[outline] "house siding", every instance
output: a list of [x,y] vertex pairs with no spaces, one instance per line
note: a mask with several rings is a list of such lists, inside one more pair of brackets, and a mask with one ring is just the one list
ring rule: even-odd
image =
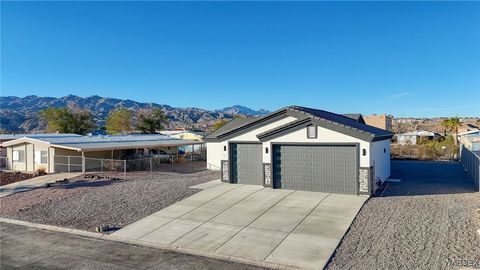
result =
[[[240,135],[232,138],[228,140],[220,142],[207,142],[207,168],[213,170],[220,170],[221,164],[221,160],[228,160],[229,154],[229,142],[261,142],[257,137],[257,135],[266,131],[297,120],[297,118],[289,116],[290,117],[283,118],[279,120],[246,133]],[[215,167],[208,168],[210,164],[215,165]],[[224,146],[227,149],[224,152]]]

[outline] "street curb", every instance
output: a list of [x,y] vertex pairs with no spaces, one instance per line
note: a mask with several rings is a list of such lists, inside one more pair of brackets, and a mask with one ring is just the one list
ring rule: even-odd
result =
[[50,225],[40,224],[24,221],[0,217],[0,223],[4,223],[39,229],[73,234],[74,235],[82,236],[92,238],[99,238],[112,241],[159,249],[181,253],[209,258],[226,262],[233,262],[270,269],[300,269],[291,266],[283,265],[262,261],[252,260],[243,258],[207,252],[198,251],[169,245],[161,244],[145,241],[114,236],[110,234],[106,234],[91,232],[75,229],[61,227]]
[[92,232],[85,231],[74,229],[61,227],[50,225],[33,223],[25,221],[19,220],[11,219],[0,217],[0,222],[11,224],[19,225],[32,228],[47,230],[60,232],[69,233],[76,235],[84,236],[94,238],[101,238],[105,235],[104,234]]

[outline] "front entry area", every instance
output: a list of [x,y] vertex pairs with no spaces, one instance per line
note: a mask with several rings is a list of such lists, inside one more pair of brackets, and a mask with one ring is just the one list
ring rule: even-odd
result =
[[274,145],[273,150],[273,172],[274,188],[310,191],[339,193],[350,194],[357,194],[358,151],[356,145]]
[[263,185],[262,157],[262,144],[258,143],[230,143],[231,179],[230,177],[232,183],[244,184],[259,185]]

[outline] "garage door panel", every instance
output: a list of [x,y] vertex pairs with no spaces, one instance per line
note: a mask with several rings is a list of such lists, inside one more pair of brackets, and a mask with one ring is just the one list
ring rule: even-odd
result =
[[273,168],[274,182],[274,187],[279,188],[301,190],[342,193],[355,194],[356,190],[357,150],[355,146],[338,146],[316,145],[275,145],[273,150],[274,160]]
[[235,183],[246,184],[263,185],[263,174],[262,161],[261,144],[245,144],[231,144],[231,159],[232,181]]

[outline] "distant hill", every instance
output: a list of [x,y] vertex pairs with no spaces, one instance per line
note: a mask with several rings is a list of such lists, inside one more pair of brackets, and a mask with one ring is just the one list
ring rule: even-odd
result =
[[268,112],[264,110],[256,111],[243,106],[237,105],[220,110],[212,111],[199,108],[179,108],[153,103],[143,103],[130,100],[97,96],[83,97],[72,95],[65,96],[60,98],[48,97],[41,97],[32,95],[21,98],[13,96],[0,97],[0,129],[4,131],[15,132],[30,132],[41,131],[46,128],[46,123],[41,120],[39,116],[40,111],[49,107],[56,107],[77,106],[83,109],[87,109],[91,111],[98,126],[103,126],[105,119],[111,110],[117,108],[122,107],[134,110],[149,108],[161,108],[169,119],[170,123],[168,128],[188,127],[207,129],[217,120],[223,118],[232,118],[236,115],[255,116],[261,115]]
[[260,116],[268,113],[270,112],[264,109],[261,109],[257,111],[254,110],[240,105],[235,105],[233,106],[224,108],[220,110],[216,110],[216,112],[221,112],[232,115],[243,115]]

